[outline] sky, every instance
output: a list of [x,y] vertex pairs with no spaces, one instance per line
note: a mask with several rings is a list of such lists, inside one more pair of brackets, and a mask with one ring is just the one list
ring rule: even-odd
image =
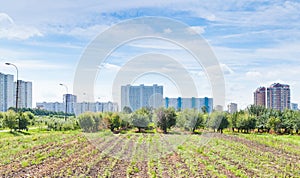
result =
[[[230,0],[217,0],[213,1],[195,0],[162,0],[142,1],[136,0],[130,1],[62,0],[55,3],[49,0],[8,1],[0,0],[0,73],[15,74],[15,69],[3,63],[8,62],[13,63],[19,67],[19,79],[33,82],[33,103],[47,101],[51,102],[62,101],[62,94],[66,92],[64,87],[60,86],[59,82],[68,85],[68,91],[72,93],[75,73],[81,57],[94,39],[106,30],[119,23],[129,19],[152,16],[170,18],[188,25],[193,30],[203,37],[215,55],[219,62],[224,75],[226,91],[226,104],[231,102],[238,103],[240,109],[244,108],[253,103],[253,93],[255,89],[261,86],[267,87],[276,82],[289,84],[291,88],[291,100],[295,103],[300,103],[300,1],[268,0],[250,0],[246,1]],[[192,56],[174,44],[161,40],[148,39],[126,43],[111,53],[100,67],[95,83],[94,99],[98,101],[108,101],[113,99],[112,92],[113,81],[122,67],[131,59],[138,55],[148,53],[158,53],[167,55],[175,58],[186,68],[193,79],[198,91],[198,97],[212,97],[211,87],[204,69],[193,62]],[[174,84],[164,76],[151,73],[136,79],[133,84],[159,84],[164,85],[164,96],[177,97],[180,93]]]

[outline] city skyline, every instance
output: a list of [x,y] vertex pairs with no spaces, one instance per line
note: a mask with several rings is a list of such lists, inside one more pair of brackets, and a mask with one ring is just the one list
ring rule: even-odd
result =
[[[191,30],[197,31],[210,45],[220,63],[224,73],[226,88],[226,100],[225,104],[233,102],[239,104],[239,108],[244,108],[253,102],[253,92],[257,86],[269,86],[274,83],[288,83],[291,88],[291,103],[300,103],[300,81],[299,77],[300,56],[299,51],[300,27],[298,22],[300,18],[300,2],[279,0],[275,2],[250,0],[246,2],[228,1],[221,1],[211,2],[191,0],[187,1],[155,1],[147,2],[133,1],[125,3],[119,3],[91,1],[87,2],[82,1],[75,4],[64,0],[57,4],[47,1],[41,2],[33,0],[29,2],[18,1],[17,6],[14,2],[1,1],[0,14],[0,72],[16,75],[14,69],[3,64],[9,62],[16,64],[19,68],[20,80],[29,80],[33,82],[33,103],[44,101],[61,101],[61,95],[65,93],[64,88],[60,87],[58,83],[65,83],[72,94],[74,75],[78,61],[87,46],[99,33],[124,20],[140,17],[153,16],[171,18],[189,25]],[[195,82],[200,96],[195,97],[212,97],[210,84],[203,69],[192,61],[190,56],[173,44],[160,41],[147,40],[131,42],[114,51],[103,66],[96,66],[102,68],[95,83],[95,98],[101,101],[112,101],[111,89],[113,80],[117,72],[129,59],[141,53],[154,52],[162,53],[178,59],[185,67]],[[149,85],[155,83],[165,86],[165,94],[169,97],[175,97],[180,96],[173,83],[161,76],[151,74],[135,80],[134,85],[144,84]]]
[[[286,84],[274,83],[269,86],[268,88],[261,86],[256,89],[253,94],[254,98],[253,102],[248,104],[247,107],[251,105],[260,105],[266,108],[270,108],[282,110],[282,111],[286,108],[295,110],[295,108],[298,108],[298,103],[292,102],[290,94],[291,93],[290,86]],[[32,82],[25,81],[19,80],[19,99],[18,105],[22,108],[22,107],[29,108],[39,108],[40,103],[50,103],[52,107],[57,104],[62,104],[65,103],[66,95],[72,97],[73,99],[69,98],[67,112],[70,113],[75,113],[75,111],[70,109],[74,109],[75,104],[76,103],[81,103],[83,108],[88,106],[83,106],[86,103],[96,103],[115,102],[120,106],[119,110],[121,111],[123,106],[122,101],[124,98],[120,101],[108,101],[102,102],[96,101],[85,101],[77,102],[77,96],[70,94],[67,90],[68,94],[63,93],[63,103],[61,103],[58,101],[51,102],[47,101],[39,101],[35,103],[35,106],[33,106],[32,99]],[[0,72],[0,77],[1,89],[0,93],[2,97],[0,102],[1,110],[3,111],[7,110],[4,108],[15,107],[16,92],[14,88],[16,87],[16,83],[14,80],[14,75],[9,74],[5,74]],[[270,97],[270,90],[275,87],[276,88],[277,86],[280,88],[284,88],[282,92],[280,91],[281,95],[285,96],[286,89],[288,89],[288,94],[282,106],[278,104],[279,100],[273,105],[271,103],[272,99]],[[230,102],[226,103],[228,110],[226,111],[237,110],[238,106],[240,110],[245,108],[240,107],[239,103]],[[167,99],[176,100],[181,99],[181,95],[176,98],[165,96],[162,91],[161,95],[163,99],[164,104],[163,105],[167,108]],[[148,87],[144,84],[136,85],[132,85],[128,84],[122,87],[121,94],[126,86],[128,87],[140,88],[141,87]],[[9,84],[8,80],[13,84],[10,88],[13,88],[10,92],[13,96],[11,100],[6,99],[11,98],[7,89],[8,89],[10,84]],[[156,84],[150,87],[155,87],[155,86],[162,87],[163,91],[163,85],[159,86]],[[275,97],[280,94],[276,93],[271,95]],[[93,108],[97,108],[97,106],[92,106]],[[214,107],[218,107],[217,106],[210,104]],[[93,110],[98,111],[98,108]],[[193,99],[198,97],[192,97]],[[80,114],[81,112],[76,111]],[[64,85],[63,83],[59,85]],[[275,93],[277,90],[275,88]],[[70,105],[74,105],[71,107]],[[223,107],[224,109],[227,107]]]

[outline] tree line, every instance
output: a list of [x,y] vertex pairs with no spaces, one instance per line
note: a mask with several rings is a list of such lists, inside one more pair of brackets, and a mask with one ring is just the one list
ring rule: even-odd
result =
[[251,105],[247,109],[236,112],[232,114],[225,112],[221,112],[215,111],[209,115],[204,108],[200,111],[192,109],[186,109],[181,111],[177,111],[173,108],[160,108],[156,109],[142,108],[133,112],[128,108],[124,108],[123,112],[115,113],[107,112],[109,113],[84,113],[78,116],[79,123],[84,132],[94,132],[103,129],[109,129],[113,132],[116,130],[132,128],[136,127],[138,131],[156,128],[159,128],[163,133],[167,133],[170,128],[177,128],[195,133],[200,129],[211,129],[222,134],[224,129],[229,129],[235,132],[242,132],[246,133],[253,132],[267,133],[274,132],[278,134],[291,134],[295,133],[299,134],[300,124],[300,111],[287,110],[281,111],[270,109],[260,106]]
[[123,112],[100,112],[96,113],[90,112],[83,113],[76,117],[70,117],[66,120],[61,116],[47,115],[49,116],[38,116],[29,111],[21,112],[16,113],[12,110],[0,113],[0,128],[8,128],[12,130],[27,130],[29,125],[46,125],[48,130],[73,130],[81,128],[85,132],[96,132],[103,129],[108,129],[114,132],[136,128],[138,132],[158,129],[163,133],[167,133],[173,128],[179,129],[193,133],[201,131],[201,129],[210,129],[222,133],[224,129],[232,130],[234,132],[242,132],[246,133],[253,132],[263,132],[268,133],[273,132],[279,134],[291,134],[295,133],[299,134],[300,124],[300,111],[287,110],[279,111],[271,109],[267,109],[261,106],[250,105],[247,109],[236,112],[232,114],[225,112],[219,112],[215,111],[209,114],[204,107],[201,111],[190,109],[186,109],[181,111],[177,111],[173,108],[157,108],[159,109],[142,108],[133,112],[127,107],[123,109]]

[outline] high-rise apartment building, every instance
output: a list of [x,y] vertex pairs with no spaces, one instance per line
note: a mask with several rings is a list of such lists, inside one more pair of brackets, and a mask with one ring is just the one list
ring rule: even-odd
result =
[[165,103],[164,103],[166,108],[172,107],[176,109],[177,110],[191,109],[195,109],[201,111],[204,106],[205,106],[207,112],[210,113],[212,112],[213,108],[213,100],[214,99],[205,97],[206,98],[194,98],[196,97],[188,98],[180,98],[182,97],[174,98],[170,98],[166,97],[165,99]]
[[268,88],[267,89],[267,102],[268,108],[272,108],[273,109],[282,111],[287,108],[288,109],[290,109],[291,104],[290,95],[290,86],[285,84],[275,83]]
[[[18,80],[18,88],[19,86],[18,95],[18,108],[32,108],[32,82],[22,81],[23,80]],[[14,104],[16,101],[16,94],[17,82],[14,82],[14,89],[13,93],[14,95],[13,100],[14,98]]]
[[265,107],[266,107],[266,88],[264,87],[259,87],[254,93],[254,105],[259,105]]
[[163,86],[159,86],[156,84],[152,85],[154,86],[147,86],[143,85],[135,86],[128,85],[124,86],[121,87],[121,111],[126,106],[131,108],[132,112],[143,107],[147,107],[156,108],[163,106]]
[[8,111],[6,110],[10,107],[14,107],[15,105],[13,97],[14,95],[14,76],[12,75],[0,73],[0,111]]
[[48,110],[46,111],[61,112],[65,112],[65,108],[63,103],[55,102],[39,102],[41,103],[36,103],[36,107],[39,109]]
[[63,97],[63,103],[65,108],[68,108],[66,109],[67,113],[75,114],[76,110],[77,101],[77,97],[76,95],[68,94],[64,94]]
[[231,115],[232,114],[238,111],[238,105],[235,103],[232,103],[228,104],[228,111]]

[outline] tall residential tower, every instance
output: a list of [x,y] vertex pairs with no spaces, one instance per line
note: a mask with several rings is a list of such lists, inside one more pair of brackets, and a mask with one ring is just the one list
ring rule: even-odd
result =
[[13,97],[14,95],[14,76],[12,75],[0,73],[0,111],[8,111],[6,110],[10,107],[14,107],[15,105]]
[[290,86],[285,84],[275,83],[268,88],[267,89],[267,102],[268,108],[272,108],[273,109],[282,111],[287,108],[288,109],[290,109],[291,104],[290,93]]
[[143,107],[147,107],[156,108],[163,106],[163,86],[160,86],[156,84],[152,85],[154,86],[147,86],[143,85],[135,86],[130,85],[122,86],[121,89],[121,110],[123,110],[125,106],[130,107],[132,111],[134,111]]
[[264,87],[259,87],[254,93],[254,105],[259,105],[265,107],[266,107],[266,88]]

